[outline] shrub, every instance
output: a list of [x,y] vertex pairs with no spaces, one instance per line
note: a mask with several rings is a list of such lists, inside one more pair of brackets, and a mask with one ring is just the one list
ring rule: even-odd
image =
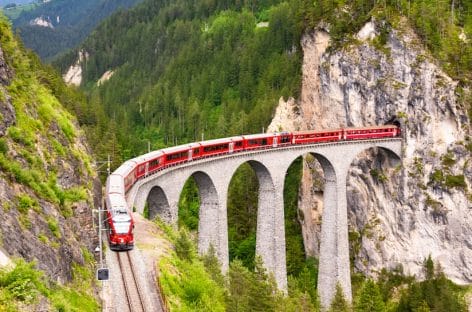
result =
[[51,217],[47,219],[48,226],[49,228],[56,238],[61,238],[61,235],[57,220]]
[[175,250],[177,254],[177,255],[180,259],[190,261],[195,257],[195,253],[192,241],[191,240],[187,231],[188,230],[182,229],[179,234],[180,234],[175,243]]
[[30,208],[32,208],[36,210],[35,208],[40,206],[39,205],[38,202],[34,199],[25,194],[17,197],[18,201],[18,210],[22,213],[24,214],[27,213]]
[[0,141],[0,153],[5,154],[7,154],[8,150],[8,146],[6,140],[3,138],[1,138]]
[[451,187],[466,188],[466,185],[467,187],[465,180],[464,175],[456,175],[458,176],[450,175],[446,175],[445,181],[445,185],[448,187]]

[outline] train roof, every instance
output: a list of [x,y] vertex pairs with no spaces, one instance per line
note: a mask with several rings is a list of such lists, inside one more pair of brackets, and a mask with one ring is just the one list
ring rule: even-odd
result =
[[115,193],[124,195],[124,181],[122,175],[112,174],[107,178],[106,185],[106,190],[108,194],[112,194]]
[[143,155],[141,155],[133,159],[135,161],[140,164],[147,161],[154,159],[163,155],[163,154],[162,150],[155,150],[157,151],[152,151]]
[[335,129],[326,129],[318,130],[314,130],[296,131],[292,133],[295,135],[303,135],[308,134],[321,133],[334,132],[338,132],[343,130],[342,128],[339,128]]
[[125,177],[136,167],[137,163],[134,159],[132,159],[125,162],[118,168],[113,172],[113,174],[122,175],[120,176]]
[[344,129],[348,131],[353,130],[366,130],[383,129],[398,128],[397,126],[393,124],[389,124],[389,125],[370,126],[364,127],[354,127],[346,128]]
[[242,137],[245,139],[252,139],[267,138],[277,136],[280,134],[276,133],[261,133],[259,134],[243,135]]
[[170,154],[181,151],[186,151],[190,148],[190,144],[186,144],[184,145],[180,145],[172,147],[169,147],[161,150],[162,153],[165,154]]
[[111,215],[113,221],[117,220],[122,222],[128,220],[130,222],[131,218],[126,201],[123,195],[117,194],[109,194],[107,198],[107,208],[109,211]]
[[218,138],[220,139],[214,139],[205,141],[201,141],[200,144],[203,146],[213,145],[220,144],[230,143],[231,142],[231,138]]

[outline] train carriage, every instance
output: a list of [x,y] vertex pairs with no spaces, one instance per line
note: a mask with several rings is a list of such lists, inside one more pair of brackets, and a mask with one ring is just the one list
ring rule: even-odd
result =
[[244,140],[244,149],[247,150],[255,149],[260,148],[264,148],[277,147],[279,144],[279,134],[277,133],[262,133],[264,134],[245,135],[243,136]]
[[133,249],[134,245],[133,228],[134,230],[134,221],[129,210],[126,202],[124,196],[117,194],[108,194],[105,200],[105,205],[107,212],[107,220],[109,244],[112,250],[128,250]]
[[293,133],[293,144],[308,144],[328,142],[338,141],[343,138],[343,129],[335,129],[333,130],[328,130],[306,131],[299,131]]
[[395,125],[386,125],[382,126],[363,127],[353,128],[348,128],[344,129],[344,135],[345,135],[344,139],[348,140],[369,139],[374,139],[390,137],[395,137],[400,135],[400,128]]

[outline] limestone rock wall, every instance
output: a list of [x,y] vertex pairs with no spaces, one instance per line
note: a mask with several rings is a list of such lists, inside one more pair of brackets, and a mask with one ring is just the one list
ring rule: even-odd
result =
[[[472,206],[470,199],[472,176],[469,130],[469,121],[460,96],[464,91],[440,69],[405,21],[400,22],[396,29],[391,29],[384,46],[374,40],[379,35],[381,24],[371,20],[358,34],[354,43],[335,49],[326,49],[329,36],[325,29],[319,29],[305,35],[302,41],[304,52],[302,93],[299,100],[295,101],[292,110],[298,112],[296,120],[299,129],[316,128],[328,128],[377,125],[395,121],[401,124],[404,138],[403,165],[395,168],[389,167],[388,156],[374,150],[367,151],[352,164],[348,180],[348,210],[350,225],[351,250],[357,270],[373,275],[382,268],[394,268],[401,264],[406,272],[421,277],[423,260],[429,255],[440,264],[447,275],[458,283],[472,283]],[[322,192],[321,174],[308,159],[305,163],[299,208],[303,213],[303,229],[307,253],[317,255]],[[294,120],[288,119],[289,130]],[[285,129],[279,122],[278,129]]]

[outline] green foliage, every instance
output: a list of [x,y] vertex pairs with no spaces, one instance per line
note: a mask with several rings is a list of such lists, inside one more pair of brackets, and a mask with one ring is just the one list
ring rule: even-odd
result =
[[448,188],[449,187],[466,188],[467,186],[464,175],[446,175],[445,180],[445,184]]
[[273,279],[269,278],[265,270],[262,266],[260,258],[256,258],[255,263],[256,271],[252,273],[238,260],[236,260],[231,263],[229,273],[228,272],[229,283],[227,303],[227,311],[274,311],[276,306],[278,293]]
[[467,307],[460,287],[454,284],[446,278],[440,268],[436,267],[430,256],[424,261],[425,280],[421,282],[412,282],[409,286],[408,291],[403,291],[398,306],[397,311],[401,312],[406,311],[463,311],[467,311]]
[[47,220],[48,226],[50,230],[56,238],[61,238],[61,235],[58,223],[58,221],[52,217],[49,217]]
[[301,226],[298,218],[298,203],[299,189],[302,172],[302,164],[303,160],[301,157],[296,159],[294,163],[288,169],[284,185],[284,207],[285,225],[287,274],[296,276],[304,269],[305,259],[305,250],[301,233]]
[[[206,271],[203,263],[194,256],[190,258],[183,259],[179,256],[169,255],[161,260],[159,265],[160,275],[160,280],[166,297],[171,306],[171,310],[184,311],[225,311],[224,298],[224,291],[210,276]],[[204,262],[208,264],[214,261],[208,259],[214,257],[210,255]],[[189,240],[189,248],[193,250],[196,246]],[[177,235],[170,229],[166,229],[172,237]],[[216,267],[209,265],[213,268],[208,270],[215,272]],[[182,229],[179,236],[182,237]]]
[[18,260],[13,267],[6,267],[0,268],[0,311],[19,311],[21,306],[23,310],[27,304],[33,304],[41,297],[46,297],[49,302],[59,311],[97,311],[99,307],[93,296],[89,295],[80,288],[70,289],[66,287],[57,285],[45,278],[43,272],[39,271],[35,268],[35,262],[27,263],[23,260]]
[[379,287],[375,282],[370,279],[368,279],[363,285],[360,291],[360,293],[354,305],[354,311],[365,312],[382,312],[386,311],[385,304],[380,293]]
[[5,139],[4,138],[0,138],[0,153],[5,154],[3,155],[7,154],[7,153],[9,149]]
[[382,170],[376,169],[372,169],[371,168],[370,173],[374,180],[375,180],[382,183],[386,182],[388,179],[386,175],[384,174]]
[[37,297],[40,292],[44,294],[47,290],[43,283],[43,275],[41,272],[34,270],[34,263],[27,263],[22,260],[19,260],[11,271],[4,267],[0,271],[0,291],[5,294],[7,298],[19,301],[23,301],[27,303],[31,303]]
[[259,185],[257,177],[254,171],[249,164],[245,163],[238,168],[230,182],[228,198],[228,230],[229,250],[230,260],[239,259],[250,269],[254,268],[256,236],[257,213],[258,201],[258,193]]
[[184,228],[180,230],[179,235],[175,241],[175,250],[177,255],[180,259],[190,261],[194,258],[195,258],[195,250],[192,242],[186,229]]
[[199,211],[200,205],[200,201],[198,191],[198,187],[193,177],[190,177],[186,182],[181,193],[179,203],[179,226],[184,226],[193,231],[198,229]]
[[455,165],[456,161],[454,158],[454,154],[449,152],[441,157],[443,167],[449,168]]
[[224,277],[221,271],[221,264],[218,259],[217,256],[216,251],[213,245],[211,243],[207,253],[202,257],[202,261],[204,265],[206,270],[212,279],[212,280],[216,282],[218,286],[223,287],[225,286],[225,282]]
[[349,304],[345,298],[344,293],[341,286],[338,283],[336,286],[336,292],[329,309],[329,312],[347,312],[351,311]]
[[30,209],[38,210],[39,209],[39,205],[37,201],[29,196],[30,195],[23,194],[18,196],[17,195],[18,205],[18,209],[22,214],[26,214],[29,210]]
[[[51,60],[57,55],[74,47],[82,41],[95,27],[99,22],[120,8],[127,8],[140,1],[138,0],[84,0],[76,1],[54,1],[46,3],[42,5],[34,4],[14,10],[10,10],[6,11],[13,21],[15,29],[18,29],[23,41],[27,47],[33,50],[44,59]],[[39,16],[48,17],[60,16],[60,22],[54,18],[48,20],[54,28],[44,27],[31,26],[29,22]],[[17,13],[21,8],[22,14]]]

